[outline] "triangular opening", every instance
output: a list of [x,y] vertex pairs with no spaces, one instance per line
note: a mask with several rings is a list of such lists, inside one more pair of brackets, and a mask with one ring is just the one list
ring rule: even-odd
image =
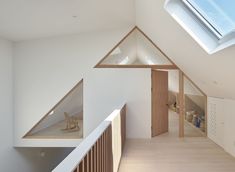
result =
[[191,81],[188,77],[184,76],[184,103],[185,113],[184,132],[186,137],[201,137],[206,135],[207,126],[206,125],[206,118],[207,120],[206,113],[206,95]]
[[148,68],[173,69],[177,69],[176,65],[168,58],[166,54],[164,54],[162,50],[154,44],[152,40],[148,37],[137,27],[135,27],[102,59],[95,67],[100,68],[126,68],[132,67],[135,68]]
[[78,84],[67,93],[49,112],[22,138],[30,138],[34,139],[36,138],[45,139],[49,138],[62,139],[79,139],[83,137],[83,80],[81,80]]

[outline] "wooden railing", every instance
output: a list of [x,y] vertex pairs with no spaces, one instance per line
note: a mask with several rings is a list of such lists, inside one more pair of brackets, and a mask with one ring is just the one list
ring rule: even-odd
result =
[[52,172],[117,172],[125,142],[126,134],[126,104],[121,108],[113,111],[113,113],[100,124],[90,135],[83,140],[81,144],[64,159]]
[[108,128],[107,128],[96,142],[82,160],[74,171],[75,172],[111,172],[113,167],[112,165],[112,161],[109,160],[112,159],[112,139],[111,133],[112,135],[111,126],[110,124]]

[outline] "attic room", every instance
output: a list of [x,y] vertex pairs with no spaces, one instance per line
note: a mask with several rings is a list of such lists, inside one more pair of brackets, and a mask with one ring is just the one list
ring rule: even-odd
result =
[[[235,172],[235,139],[234,132],[235,80],[231,76],[234,72],[235,58],[234,33],[235,23],[234,2],[214,0],[118,0],[82,1],[78,0],[64,1],[37,1],[9,0],[0,2],[0,113],[1,117],[0,124],[2,141],[0,151],[0,171],[39,172],[45,171],[62,172],[71,171],[122,172],[157,171],[168,172],[191,171],[214,172]],[[153,94],[153,71],[160,73],[167,73],[164,96],[161,92]],[[164,82],[158,80],[156,87],[163,89]],[[153,112],[158,112],[162,118],[155,117]],[[156,96],[157,104],[153,103]]]

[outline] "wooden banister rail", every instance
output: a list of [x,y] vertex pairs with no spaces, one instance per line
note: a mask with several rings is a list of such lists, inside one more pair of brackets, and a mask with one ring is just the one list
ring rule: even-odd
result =
[[108,128],[107,128],[96,142],[85,156],[79,164],[74,171],[75,172],[112,172],[113,167],[112,165],[112,161],[110,161],[112,158],[112,133],[111,126],[110,124]]
[[126,104],[120,109],[114,110],[92,133],[82,141],[82,143],[63,160],[52,172],[117,172],[125,142],[126,134]]

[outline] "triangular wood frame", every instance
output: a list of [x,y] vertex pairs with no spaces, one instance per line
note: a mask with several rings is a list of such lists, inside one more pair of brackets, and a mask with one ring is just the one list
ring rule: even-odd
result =
[[[144,68],[161,69],[173,69],[181,71],[186,78],[203,94],[201,95],[208,96],[189,78],[168,56],[151,40],[138,26],[136,26],[127,33],[125,37],[120,40],[106,55],[93,67],[96,68]],[[102,64],[103,61],[119,46],[129,35],[135,31],[136,30],[137,30],[144,35],[145,38],[152,43],[152,44],[167,60],[173,64],[171,65],[116,65]]]
[[[57,103],[56,104],[56,105],[47,112],[46,115],[44,115],[30,130],[21,138],[26,139],[34,139],[30,134],[45,118],[49,115],[51,111],[52,111],[57,107],[59,106],[62,101],[63,103],[63,99],[64,101],[70,94],[71,93],[78,87],[82,84],[83,84],[83,79],[79,81],[65,96]],[[51,138],[56,139],[79,139],[77,138],[73,138],[71,137],[67,138],[57,137],[51,136]],[[40,136],[40,139],[47,139],[50,137],[42,138]],[[29,137],[30,136],[32,137]],[[37,137],[36,138],[37,140]]]
[[[143,31],[136,26],[121,40],[121,41],[117,43],[115,47],[109,51],[105,57],[100,60],[95,66],[94,68],[144,68],[161,69],[178,69],[178,68],[172,60],[156,45]],[[125,65],[124,63],[123,65],[117,64],[119,65],[113,64],[102,64],[103,61],[107,58],[108,58],[111,53],[121,44],[132,34],[135,30],[137,30],[153,45],[164,57],[165,58],[172,64],[170,65],[151,65],[145,64],[141,65],[131,64]]]

